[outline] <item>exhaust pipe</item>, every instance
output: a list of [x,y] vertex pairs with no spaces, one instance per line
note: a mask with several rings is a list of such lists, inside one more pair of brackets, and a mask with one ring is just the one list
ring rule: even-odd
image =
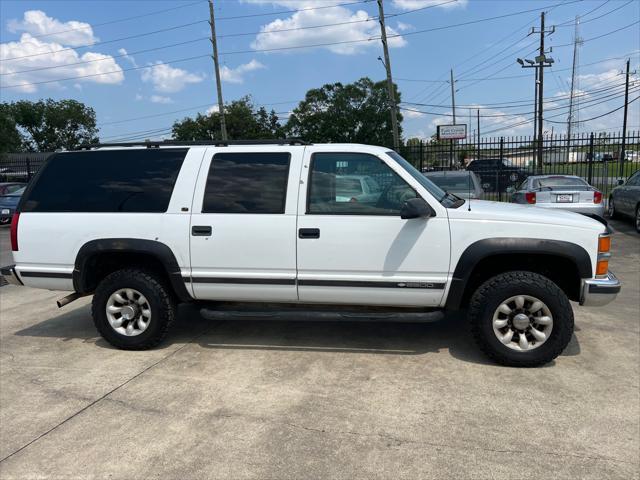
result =
[[87,295],[89,294],[85,293],[74,292],[69,295],[60,299],[56,302],[58,307],[61,308],[74,301],[78,299]]

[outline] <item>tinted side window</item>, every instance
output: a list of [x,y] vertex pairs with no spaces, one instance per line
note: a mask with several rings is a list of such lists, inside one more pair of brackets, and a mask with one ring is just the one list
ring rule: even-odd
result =
[[209,171],[205,190],[202,213],[242,213],[265,214],[279,214],[284,213],[290,160],[290,154],[285,152],[274,153],[219,153],[214,155]]
[[60,153],[51,157],[37,178],[21,208],[22,211],[43,212],[166,212],[177,177],[188,149],[129,149],[127,150],[106,150]]
[[[382,160],[372,155],[357,153],[316,153],[312,155],[309,185],[307,213],[312,214],[388,215],[398,215],[404,202],[417,196],[416,192]],[[362,187],[362,183],[374,186],[366,191]]]

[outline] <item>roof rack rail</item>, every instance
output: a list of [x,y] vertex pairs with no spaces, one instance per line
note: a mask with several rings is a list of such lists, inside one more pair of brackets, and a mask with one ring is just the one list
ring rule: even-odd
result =
[[192,141],[163,140],[157,141],[126,142],[85,144],[78,147],[79,150],[87,150],[104,147],[129,147],[144,146],[148,148],[157,148],[161,146],[218,146],[249,145],[310,145],[312,144],[299,138],[284,138],[282,139],[269,139],[247,140],[214,140]]

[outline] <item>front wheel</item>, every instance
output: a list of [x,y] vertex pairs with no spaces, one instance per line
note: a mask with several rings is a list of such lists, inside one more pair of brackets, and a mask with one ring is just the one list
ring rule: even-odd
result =
[[95,326],[105,340],[117,348],[131,350],[143,350],[153,348],[165,338],[176,316],[176,305],[172,295],[162,278],[153,273],[139,269],[123,269],[110,274],[100,282],[95,292],[92,304],[92,314]]
[[534,367],[543,365],[555,359],[566,347],[572,336],[574,324],[573,312],[567,296],[555,283],[540,274],[524,271],[515,271],[501,274],[489,279],[476,290],[472,297],[469,312],[472,333],[481,350],[489,357],[500,364],[517,367]]
[[609,217],[613,219],[618,218],[618,215],[616,209],[614,200],[612,196],[609,199],[607,212]]
[[640,233],[640,206],[639,204],[636,208],[635,215],[635,227],[637,232]]

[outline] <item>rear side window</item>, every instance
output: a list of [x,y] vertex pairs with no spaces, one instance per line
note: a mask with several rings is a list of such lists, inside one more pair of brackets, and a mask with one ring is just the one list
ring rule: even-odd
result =
[[52,156],[43,169],[20,209],[25,212],[138,212],[143,213],[166,212],[177,177],[188,149],[132,149],[130,150],[110,150],[62,153]]
[[272,153],[221,153],[215,154],[212,160],[207,179],[202,209],[202,213],[278,214],[282,214],[285,210],[286,194],[290,160],[290,154],[286,152],[276,152]]

